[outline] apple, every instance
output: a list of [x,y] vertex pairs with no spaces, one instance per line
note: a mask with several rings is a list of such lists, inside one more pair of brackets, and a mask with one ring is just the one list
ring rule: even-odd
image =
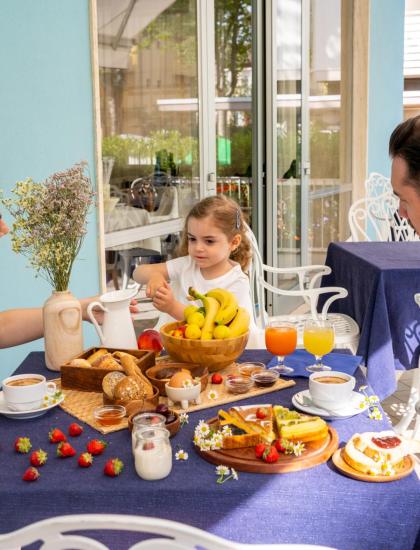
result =
[[158,331],[151,329],[147,329],[139,335],[137,344],[139,349],[146,350],[154,351],[159,354],[162,351],[163,347],[160,335]]

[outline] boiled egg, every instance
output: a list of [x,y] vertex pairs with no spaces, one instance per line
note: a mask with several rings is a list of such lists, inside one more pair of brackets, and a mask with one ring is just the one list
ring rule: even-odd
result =
[[185,386],[185,382],[189,383],[188,382],[192,383],[193,379],[190,373],[183,370],[176,373],[171,377],[169,382],[169,386],[176,388],[184,388]]

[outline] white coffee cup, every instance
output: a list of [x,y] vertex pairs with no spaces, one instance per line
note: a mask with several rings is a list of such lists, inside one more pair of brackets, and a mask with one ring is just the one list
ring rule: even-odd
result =
[[329,409],[338,409],[346,405],[350,400],[356,381],[353,376],[337,371],[323,371],[310,374],[309,380],[309,388],[310,396],[314,404],[322,408]]
[[45,396],[52,395],[57,391],[55,382],[47,382],[46,378],[40,374],[22,374],[12,376],[7,378],[2,381],[2,386],[4,398],[7,406],[10,410],[17,411],[28,411],[40,408]]

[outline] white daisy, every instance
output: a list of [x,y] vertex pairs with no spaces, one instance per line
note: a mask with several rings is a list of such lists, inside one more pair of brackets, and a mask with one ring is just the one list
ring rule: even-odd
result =
[[234,480],[238,480],[238,474],[234,468],[231,468],[231,473],[232,477]]
[[382,418],[382,414],[379,409],[378,407],[373,407],[371,411],[369,413],[369,418],[375,420],[381,420]]
[[225,436],[231,436],[232,434],[232,430],[229,426],[225,425],[222,429],[222,435]]
[[220,465],[216,467],[216,474],[220,476],[225,476],[229,475],[230,471],[230,469],[226,466],[224,465]]
[[181,413],[179,416],[179,418],[181,426],[189,423],[189,417],[187,413]]
[[203,437],[206,437],[210,432],[210,428],[208,424],[203,420],[200,420],[200,421],[196,428],[196,432],[195,433],[199,434]]
[[193,384],[191,380],[184,380],[183,383],[183,387],[186,388],[190,388],[194,385]]
[[188,453],[186,452],[182,449],[178,450],[175,455],[176,460],[187,460],[188,458]]
[[375,405],[373,404],[379,403],[379,399],[378,396],[374,395],[371,396],[369,396],[368,400],[370,404],[371,404]]
[[218,393],[214,390],[210,390],[207,395],[208,399],[213,400],[217,399],[218,397]]

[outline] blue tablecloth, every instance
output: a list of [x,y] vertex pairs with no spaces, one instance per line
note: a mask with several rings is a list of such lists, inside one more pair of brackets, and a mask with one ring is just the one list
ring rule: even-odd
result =
[[[302,543],[326,545],[340,550],[383,549],[412,550],[420,523],[420,494],[418,480],[414,474],[397,482],[377,484],[352,480],[338,473],[330,461],[314,468],[281,475],[239,473],[239,480],[216,485],[215,466],[206,462],[195,453],[192,444],[193,430],[199,420],[214,417],[217,409],[209,409],[190,414],[189,423],[171,440],[174,450],[179,446],[190,453],[187,462],[174,462],[173,471],[167,479],[154,482],[142,481],[135,473],[128,430],[123,430],[103,437],[110,443],[105,454],[96,458],[92,468],[84,470],[78,467],[75,459],[59,459],[54,456],[55,446],[48,443],[48,431],[54,426],[66,429],[74,419],[58,407],[38,419],[18,421],[0,417],[0,532],[6,532],[34,521],[61,514],[78,513],[122,513],[152,516],[180,521],[236,541],[252,543]],[[28,456],[14,453],[14,438],[25,435],[31,437],[34,448],[42,447],[50,453],[49,462],[40,470],[42,477],[34,483],[26,483],[20,479],[28,464]],[[363,413],[350,419],[332,422],[343,444],[354,432],[388,429],[387,421],[374,422]],[[307,388],[307,379],[296,378],[296,386],[252,399],[246,402],[277,403],[290,407],[293,393]],[[19,368],[19,372],[43,372],[52,378],[55,374],[46,370],[42,353],[31,353]],[[117,456],[126,464],[124,472],[117,479],[105,477],[102,472],[105,460]],[[87,426],[81,438],[71,440],[78,452],[82,451],[88,438],[98,436],[98,432]],[[241,359],[268,362],[271,356],[265,351],[248,351]],[[113,549],[127,548],[111,531],[106,537]],[[365,381],[359,369],[356,374],[359,384]]]
[[[368,380],[382,400],[396,390],[395,369],[407,369],[417,367],[420,350],[420,310],[413,298],[415,293],[420,291],[420,242],[391,243],[385,242],[362,242],[358,243],[330,243],[325,264],[332,268],[332,273],[322,279],[322,286],[338,286],[346,288],[349,294],[347,298],[335,301],[329,311],[344,313],[351,316],[360,326],[360,341],[357,353],[363,357],[368,370]],[[320,301],[321,307],[325,299]]]
[[[299,349],[285,357],[285,365],[294,369],[292,373],[284,373],[280,376],[287,378],[303,377],[308,378],[312,373],[305,368],[315,363],[314,356],[305,350]],[[327,366],[331,367],[331,370],[342,372],[353,376],[356,370],[361,363],[362,357],[343,353],[328,353],[323,358],[323,363]],[[266,366],[269,368],[273,367],[278,364],[277,357],[273,357]]]

